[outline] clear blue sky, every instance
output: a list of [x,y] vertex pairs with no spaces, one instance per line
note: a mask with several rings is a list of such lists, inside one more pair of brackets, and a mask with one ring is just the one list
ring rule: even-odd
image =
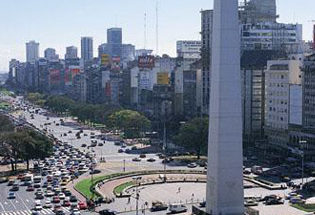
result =
[[[96,55],[97,46],[101,43],[106,42],[106,29],[115,26],[123,28],[123,43],[134,43],[137,48],[143,48],[144,44],[144,13],[147,12],[147,48],[155,49],[155,10],[156,0],[0,0],[0,70],[4,71],[8,70],[8,61],[12,58],[16,58],[25,61],[25,42],[29,40],[35,40],[40,42],[40,55],[43,56],[43,50],[49,47],[56,48],[58,54],[63,57],[66,46],[74,45],[79,48],[80,40],[80,36],[92,36],[94,39],[94,51]],[[166,53],[175,57],[176,48],[175,46],[176,40],[185,39],[200,39],[200,9],[212,9],[212,0],[159,0],[159,47],[160,53]],[[277,0],[278,12],[280,16],[279,22],[292,23],[303,23],[304,39],[309,40],[312,38],[312,25],[308,20],[315,19],[315,15],[314,11],[315,5],[315,0]]]

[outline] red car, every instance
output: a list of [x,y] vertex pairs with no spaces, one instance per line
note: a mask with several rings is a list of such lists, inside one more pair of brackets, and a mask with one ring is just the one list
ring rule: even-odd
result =
[[84,202],[79,202],[78,204],[78,208],[81,210],[86,210],[87,208],[87,204]]
[[53,199],[53,203],[60,203],[60,200],[58,196],[54,196]]
[[28,186],[26,190],[27,191],[29,192],[34,191],[34,187],[32,186]]
[[63,206],[66,207],[70,207],[71,205],[70,201],[64,200],[63,202]]

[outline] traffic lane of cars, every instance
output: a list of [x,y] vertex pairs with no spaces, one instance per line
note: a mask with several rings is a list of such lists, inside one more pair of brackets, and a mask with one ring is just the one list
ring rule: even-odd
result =
[[32,205],[34,201],[34,196],[30,193],[26,191],[26,187],[22,186],[19,186],[19,191],[13,192],[15,194],[15,198],[9,199],[8,198],[8,193],[10,192],[11,186],[7,186],[7,183],[4,183],[0,185],[0,194],[1,192],[0,201],[0,212],[14,211],[27,210],[31,209]]

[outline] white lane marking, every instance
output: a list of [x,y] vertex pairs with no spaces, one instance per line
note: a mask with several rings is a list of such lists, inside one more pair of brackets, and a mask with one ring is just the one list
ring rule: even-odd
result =
[[1,202],[0,205],[3,211],[5,212],[6,211],[3,205],[2,204]]

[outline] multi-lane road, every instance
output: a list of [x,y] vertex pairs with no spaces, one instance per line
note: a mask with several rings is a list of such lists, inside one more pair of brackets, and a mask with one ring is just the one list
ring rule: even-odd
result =
[[[82,128],[77,122],[69,118],[61,118],[65,121],[64,125],[60,125],[60,117],[52,116],[47,117],[43,114],[33,114],[28,111],[18,111],[13,114],[14,117],[19,117],[20,114],[25,118],[26,122],[41,130],[46,130],[48,134],[52,135],[61,141],[69,144],[83,152],[90,152],[94,154],[97,162],[97,168],[104,174],[106,174],[125,171],[129,171],[155,169],[163,169],[164,165],[156,154],[147,154],[145,159],[140,162],[133,162],[132,159],[139,156],[139,154],[118,153],[120,146],[115,145],[113,141],[104,141],[97,138],[97,143],[103,143],[103,146],[98,146],[92,148],[82,147],[82,144],[86,144],[88,147],[91,143],[91,134],[94,136],[101,134],[100,131],[88,128],[83,128],[83,132],[80,139],[77,139],[75,134]],[[20,187],[20,190],[16,194],[16,199],[10,200],[7,198],[10,187],[5,184],[0,184],[0,215],[22,215],[31,214],[31,211],[35,204],[34,193],[25,192],[26,187]],[[54,214],[52,209],[42,209],[39,214]],[[179,166],[168,166],[167,169],[182,169],[187,167]],[[154,158],[156,162],[146,162],[150,158]],[[64,208],[65,213],[69,213],[69,209]],[[105,158],[105,162],[100,162],[101,158]],[[86,214],[91,214],[90,212],[86,212]]]

